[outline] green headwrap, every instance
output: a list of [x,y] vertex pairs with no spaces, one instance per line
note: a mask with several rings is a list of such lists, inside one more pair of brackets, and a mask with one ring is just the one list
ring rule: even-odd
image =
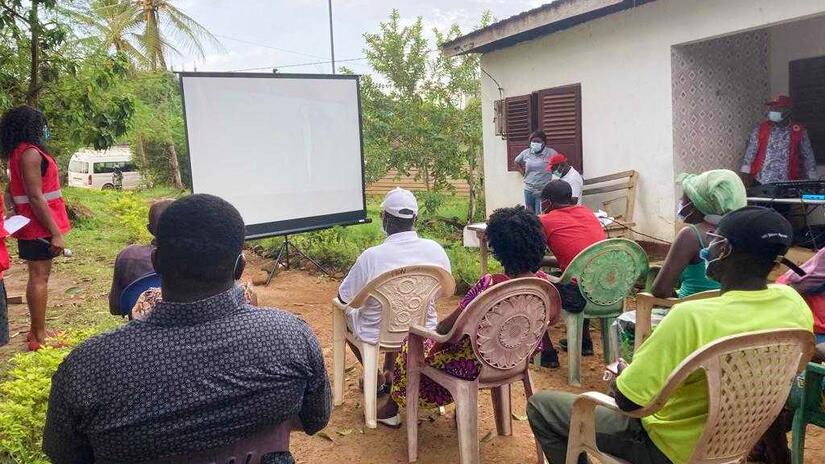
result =
[[677,176],[677,183],[681,184],[684,192],[696,208],[705,215],[724,215],[730,212],[746,206],[746,190],[740,178],[735,172],[725,169],[718,169],[705,172],[697,175],[684,173]]

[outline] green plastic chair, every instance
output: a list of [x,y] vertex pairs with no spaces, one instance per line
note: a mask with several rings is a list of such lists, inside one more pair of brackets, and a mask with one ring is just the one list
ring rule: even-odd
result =
[[804,384],[800,385],[795,384],[792,388],[789,403],[794,409],[794,414],[792,432],[792,464],[803,464],[804,447],[806,427],[809,423],[825,429],[825,410],[823,410],[823,382],[825,378],[825,366],[815,363],[809,363],[804,374]]
[[609,327],[624,310],[624,301],[636,284],[648,271],[648,257],[642,248],[634,241],[622,238],[614,238],[595,243],[577,255],[559,279],[554,279],[555,283],[568,284],[575,280],[578,284],[581,293],[587,303],[583,311],[576,313],[563,311],[567,328],[569,376],[569,384],[573,386],[581,386],[581,354],[584,319],[601,319],[602,343],[605,362],[609,363],[614,359],[609,340]]

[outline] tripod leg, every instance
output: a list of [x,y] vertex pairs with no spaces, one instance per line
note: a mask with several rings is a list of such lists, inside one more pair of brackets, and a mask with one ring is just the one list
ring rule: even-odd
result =
[[293,248],[299,255],[308,260],[313,264],[322,272],[328,276],[332,275],[319,263],[314,259],[311,257],[307,255],[298,248],[293,245]]
[[287,255],[288,253],[287,246],[288,242],[284,241],[279,249],[276,259],[275,259],[272,271],[270,272],[267,280],[265,286],[268,286],[276,273],[278,272],[278,267],[284,254],[286,249]]

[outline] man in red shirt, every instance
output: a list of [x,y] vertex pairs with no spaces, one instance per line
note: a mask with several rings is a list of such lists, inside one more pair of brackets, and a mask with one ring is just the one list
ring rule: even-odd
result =
[[[602,225],[591,210],[585,206],[577,205],[570,184],[561,180],[555,180],[548,183],[544,188],[541,194],[541,206],[545,214],[539,216],[545,233],[548,248],[554,256],[558,266],[563,272],[579,253],[591,245],[607,238]],[[589,330],[589,321],[585,320],[582,354],[587,356],[593,354],[593,348]],[[559,343],[562,349],[566,351],[567,346],[566,339],[562,339]]]

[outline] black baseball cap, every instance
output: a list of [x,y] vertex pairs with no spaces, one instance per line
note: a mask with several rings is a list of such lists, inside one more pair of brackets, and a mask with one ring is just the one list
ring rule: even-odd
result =
[[783,263],[795,270],[798,269],[795,265],[791,266],[784,256],[792,244],[793,240],[793,229],[788,220],[774,210],[765,207],[747,206],[726,214],[719,223],[715,233],[726,238],[733,248],[757,256]]
[[561,180],[554,180],[546,184],[541,193],[541,199],[551,201],[556,204],[572,204],[572,187],[568,182]]

